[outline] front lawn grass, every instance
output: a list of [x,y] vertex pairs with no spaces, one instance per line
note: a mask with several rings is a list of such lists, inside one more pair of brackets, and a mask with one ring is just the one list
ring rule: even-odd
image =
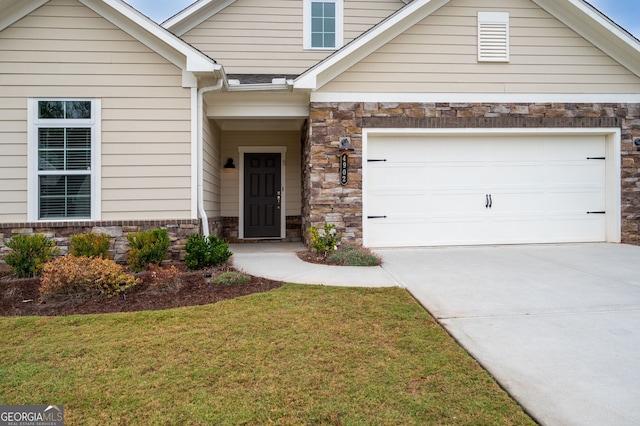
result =
[[535,424],[522,410],[468,354],[401,288],[364,289],[287,285],[280,289],[210,305],[161,311],[85,316],[0,318],[0,404],[64,404],[66,425],[236,424],[426,425],[458,424],[462,425]]

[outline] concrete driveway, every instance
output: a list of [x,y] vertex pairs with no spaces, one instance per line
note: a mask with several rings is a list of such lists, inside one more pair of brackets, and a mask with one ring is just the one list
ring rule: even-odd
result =
[[498,381],[539,422],[546,425],[640,425],[640,247],[614,244],[564,244],[560,245],[536,245],[375,250],[384,258],[384,269],[409,290],[438,320]]

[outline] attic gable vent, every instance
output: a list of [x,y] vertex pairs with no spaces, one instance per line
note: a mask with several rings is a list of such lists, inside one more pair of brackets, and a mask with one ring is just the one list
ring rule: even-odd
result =
[[509,62],[509,13],[505,12],[478,12],[478,61],[485,62]]

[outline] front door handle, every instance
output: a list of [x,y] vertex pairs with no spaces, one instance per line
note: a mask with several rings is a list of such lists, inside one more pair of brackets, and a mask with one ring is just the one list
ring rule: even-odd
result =
[[492,206],[492,196],[493,195],[489,194],[489,207],[491,210]]
[[277,209],[279,210],[281,207],[281,191],[277,191]]

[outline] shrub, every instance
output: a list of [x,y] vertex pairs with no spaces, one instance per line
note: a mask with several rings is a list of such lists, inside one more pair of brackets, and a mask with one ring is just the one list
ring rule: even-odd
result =
[[105,234],[99,234],[87,233],[85,234],[76,234],[71,237],[70,254],[77,257],[83,256],[88,257],[100,257],[105,259],[109,258],[110,238]]
[[323,233],[321,234],[317,227],[313,226],[308,228],[307,230],[310,234],[311,247],[318,253],[325,257],[329,254],[336,250],[341,238],[341,234],[337,232],[335,225],[325,223]]
[[228,285],[243,284],[247,283],[251,281],[251,277],[247,275],[237,272],[226,272],[217,276],[212,282],[217,285]]
[[160,265],[166,257],[167,251],[170,243],[167,230],[165,229],[152,229],[127,235],[130,248],[128,255],[128,262],[133,272],[137,272],[152,264]]
[[145,274],[148,278],[149,287],[157,293],[165,293],[169,292],[174,293],[179,291],[183,287],[184,283],[182,279],[182,272],[177,267],[173,265],[166,267],[151,264],[149,268],[148,274]]
[[328,257],[330,261],[346,266],[376,266],[381,264],[380,258],[369,250],[365,248],[349,246],[351,247],[345,247],[341,250],[333,253]]
[[44,265],[39,292],[46,295],[64,295],[79,298],[87,298],[92,296],[111,297],[138,284],[138,280],[123,271],[122,267],[111,260],[98,257],[92,258],[69,255],[56,259]]
[[225,262],[234,254],[229,249],[228,244],[223,240],[213,235],[206,237],[198,234],[194,234],[189,237],[185,246],[186,255],[185,256],[185,263],[187,267],[192,270],[201,269],[211,266],[215,266]]
[[13,250],[5,258],[6,263],[10,266],[13,273],[17,276],[22,278],[35,276],[40,274],[45,263],[51,260],[59,251],[52,239],[40,234],[32,235],[16,235],[12,238],[5,245]]

